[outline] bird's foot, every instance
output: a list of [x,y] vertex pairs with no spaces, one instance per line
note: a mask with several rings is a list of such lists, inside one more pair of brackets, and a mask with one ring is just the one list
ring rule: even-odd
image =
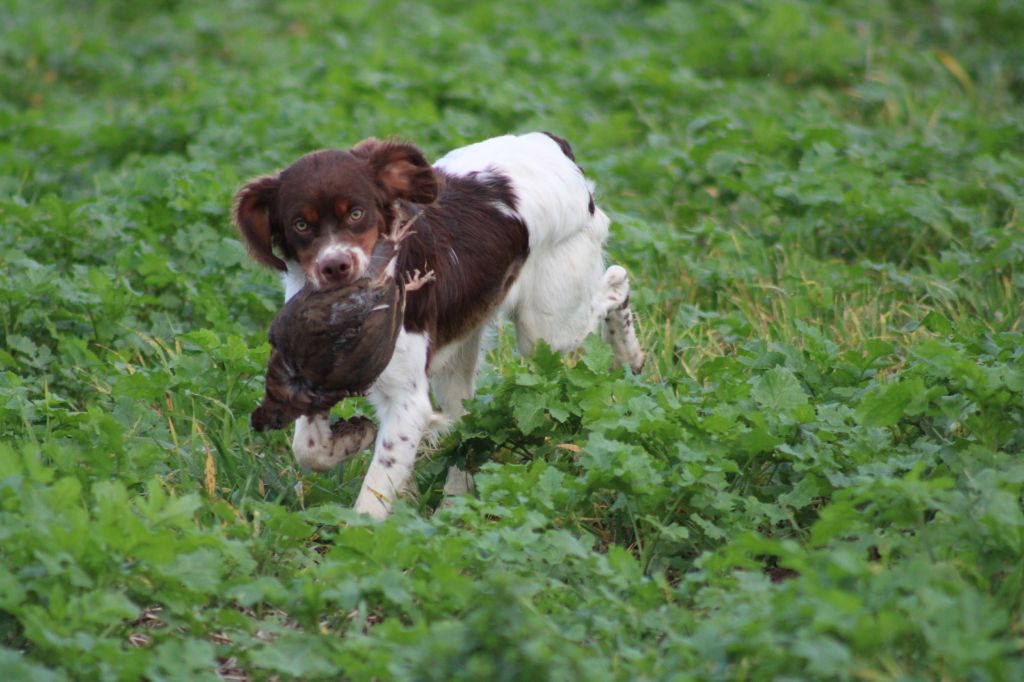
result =
[[413,234],[412,227],[416,220],[420,217],[421,213],[417,212],[410,217],[405,212],[396,202],[395,207],[395,217],[392,223],[390,233],[389,239],[396,244],[400,242]]
[[404,273],[404,285],[406,292],[416,291],[424,286],[428,283],[437,280],[433,270],[429,270],[425,273],[421,273],[419,269],[415,269],[412,273],[408,272]]

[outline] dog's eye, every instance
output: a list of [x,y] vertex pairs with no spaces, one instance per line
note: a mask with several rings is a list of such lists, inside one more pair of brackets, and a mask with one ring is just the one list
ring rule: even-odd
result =
[[305,219],[300,217],[293,222],[293,226],[295,230],[299,232],[303,232],[309,229],[309,224]]
[[360,208],[356,208],[351,211],[348,216],[349,222],[357,222],[361,220],[365,215],[364,210]]

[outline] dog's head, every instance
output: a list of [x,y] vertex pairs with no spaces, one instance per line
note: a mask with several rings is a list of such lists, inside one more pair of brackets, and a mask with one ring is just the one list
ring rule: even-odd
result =
[[235,221],[254,258],[269,267],[286,270],[285,262],[274,252],[275,247],[283,257],[299,263],[309,284],[317,288],[344,286],[358,280],[367,269],[375,243],[389,229],[393,203],[399,199],[419,203],[433,203],[438,191],[437,176],[418,148],[401,142],[367,139],[348,151],[324,150],[307,154],[276,175],[260,177],[247,183],[237,194],[234,211]]

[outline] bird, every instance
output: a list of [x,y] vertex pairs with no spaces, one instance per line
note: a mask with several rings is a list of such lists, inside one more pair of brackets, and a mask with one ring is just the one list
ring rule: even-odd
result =
[[435,279],[433,271],[396,274],[400,243],[413,232],[411,228],[419,214],[409,217],[399,210],[390,233],[377,241],[364,276],[347,286],[324,289],[307,285],[286,303],[271,325],[268,336],[271,347],[262,402],[251,414],[251,427],[257,431],[283,428],[301,416],[324,412],[346,397],[365,394],[390,361],[403,320],[407,293],[417,290]]

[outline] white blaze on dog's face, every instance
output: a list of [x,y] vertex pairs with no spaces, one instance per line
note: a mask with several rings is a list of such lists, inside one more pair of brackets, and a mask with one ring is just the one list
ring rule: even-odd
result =
[[[436,197],[437,179],[420,151],[411,145],[370,139],[361,143],[350,151],[324,150],[305,155],[276,176],[267,176],[248,183],[238,194],[235,210],[236,222],[254,257],[265,264],[283,270],[289,269],[287,261],[298,264],[307,283],[317,288],[345,286],[359,279],[366,272],[376,242],[387,229],[391,204],[398,199],[429,204]],[[276,247],[286,260],[277,257],[272,250]]]

